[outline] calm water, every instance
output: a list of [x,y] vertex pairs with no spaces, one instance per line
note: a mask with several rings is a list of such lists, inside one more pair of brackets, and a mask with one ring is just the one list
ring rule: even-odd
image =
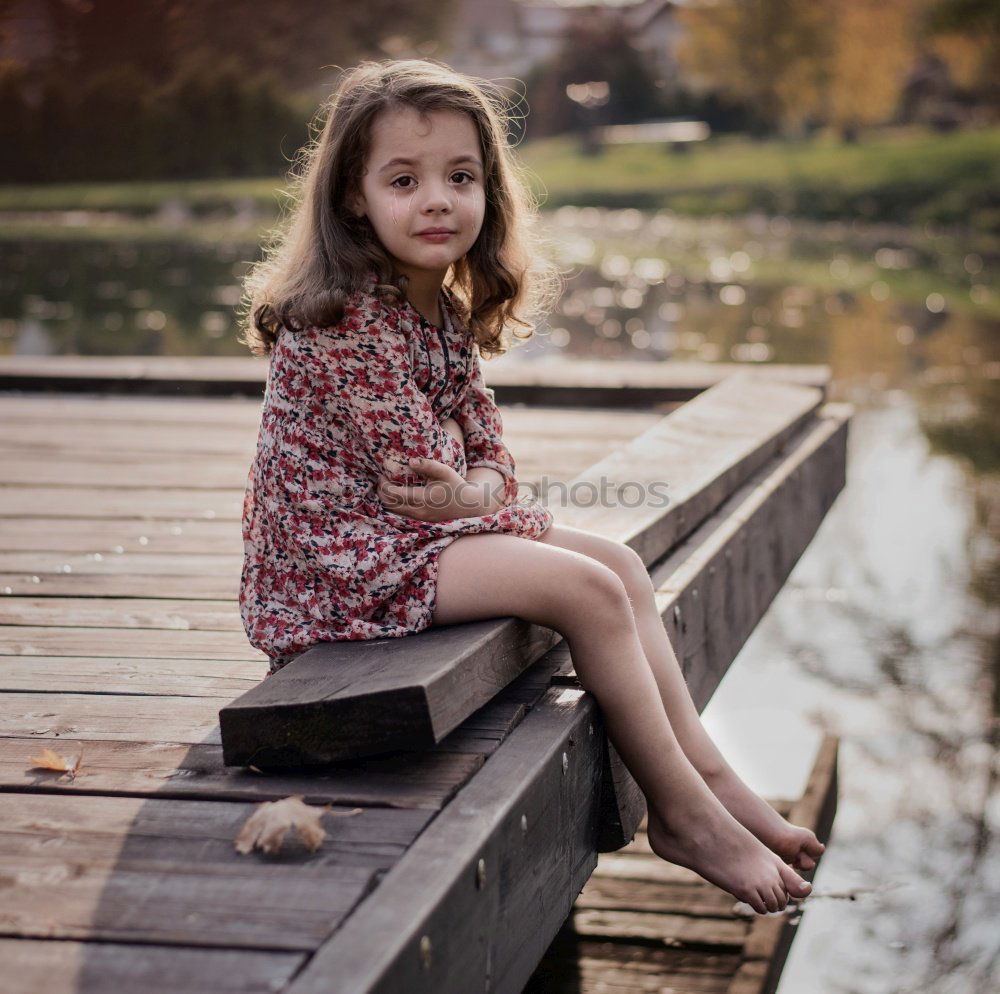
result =
[[[798,795],[823,730],[841,735],[839,815],[778,994],[822,992],[972,994],[1000,989],[1000,885],[997,723],[1000,683],[1000,315],[995,253],[934,232],[844,225],[801,225],[782,218],[690,221],[668,215],[565,209],[547,219],[547,228],[571,277],[556,313],[516,358],[556,352],[582,357],[829,363],[835,376],[832,398],[856,404],[849,442],[848,485],[705,712],[705,721],[731,761],[756,790],[775,796]],[[237,281],[256,252],[252,242],[205,245],[189,240],[134,243],[78,240],[0,243],[0,354],[245,354],[234,338],[232,308],[238,299]]]

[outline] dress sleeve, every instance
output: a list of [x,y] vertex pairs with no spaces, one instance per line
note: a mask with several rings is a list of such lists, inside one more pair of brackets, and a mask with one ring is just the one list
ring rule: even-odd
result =
[[468,469],[482,466],[496,470],[504,477],[505,485],[502,501],[507,506],[518,498],[515,460],[503,440],[503,422],[491,388],[487,387],[484,380],[477,346],[473,342],[472,351],[471,373],[467,389],[452,415],[464,432],[466,460]]
[[380,311],[349,308],[342,323],[331,329],[307,329],[300,348],[316,352],[307,359],[314,377],[313,394],[322,396],[325,408],[346,421],[345,428],[358,456],[366,462],[373,475],[383,474],[389,481],[401,484],[426,482],[424,477],[407,465],[412,457],[432,458],[450,466],[464,477],[467,470],[465,452],[460,441],[444,429],[426,394],[417,386],[411,369],[409,343],[399,326]]

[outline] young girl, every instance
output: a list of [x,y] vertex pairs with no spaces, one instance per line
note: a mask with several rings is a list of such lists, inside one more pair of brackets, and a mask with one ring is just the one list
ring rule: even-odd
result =
[[482,376],[479,355],[505,352],[503,332],[523,319],[546,283],[530,245],[532,207],[514,169],[500,100],[487,86],[430,61],[366,62],[344,76],[319,136],[305,152],[298,202],[288,227],[246,279],[247,342],[271,359],[256,456],[249,477],[244,510],[245,559],[239,602],[250,641],[271,657],[271,673],[319,641],[399,637],[437,625],[514,615],[559,632],[568,642],[579,681],[599,701],[609,737],[648,799],[648,841],[658,856],[692,869],[761,912],[781,909],[811,889],[792,867],[809,870],[824,848],[811,831],[790,825],[741,781],[708,739],[655,606],[652,584],[641,558],[626,545],[553,522],[551,511],[532,499],[518,497],[515,463],[502,439],[502,419]]

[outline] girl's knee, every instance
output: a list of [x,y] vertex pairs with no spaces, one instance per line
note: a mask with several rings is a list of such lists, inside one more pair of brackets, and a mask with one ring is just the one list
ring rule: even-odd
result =
[[440,553],[434,624],[445,624],[487,617],[514,615],[552,628],[563,634],[582,625],[599,624],[610,627],[631,617],[629,596],[625,584],[613,569],[593,558],[564,549],[550,548],[523,538],[507,535],[481,534],[459,537]]
[[541,536],[540,541],[584,554],[611,569],[618,575],[633,598],[648,593],[651,587],[648,571],[641,557],[634,549],[622,542],[575,528],[553,525],[550,530]]
[[576,615],[583,615],[587,620],[606,625],[628,620],[630,616],[630,598],[625,582],[614,569],[599,561],[583,559],[577,564],[573,577],[568,577],[562,591],[565,607]]

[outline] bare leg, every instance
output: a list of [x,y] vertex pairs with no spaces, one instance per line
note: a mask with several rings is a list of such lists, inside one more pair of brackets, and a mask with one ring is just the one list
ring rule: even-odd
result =
[[803,870],[812,869],[825,847],[810,829],[792,825],[746,785],[726,761],[705,730],[692,700],[678,661],[656,606],[652,583],[641,559],[628,546],[575,528],[553,524],[537,541],[587,555],[605,564],[619,575],[628,591],[637,629],[646,659],[654,675],[662,702],[678,740],[688,758],[729,812],[758,838],[789,863]]
[[645,658],[624,584],[613,571],[587,556],[512,535],[486,533],[460,537],[440,553],[434,624],[448,624],[510,614],[556,630],[567,639],[581,684],[599,700],[609,737],[646,796],[649,812],[649,839],[652,850],[663,858],[688,867],[761,912],[785,908],[790,897],[803,897],[811,887],[731,816],[689,761],[676,737],[660,700],[655,679]]

